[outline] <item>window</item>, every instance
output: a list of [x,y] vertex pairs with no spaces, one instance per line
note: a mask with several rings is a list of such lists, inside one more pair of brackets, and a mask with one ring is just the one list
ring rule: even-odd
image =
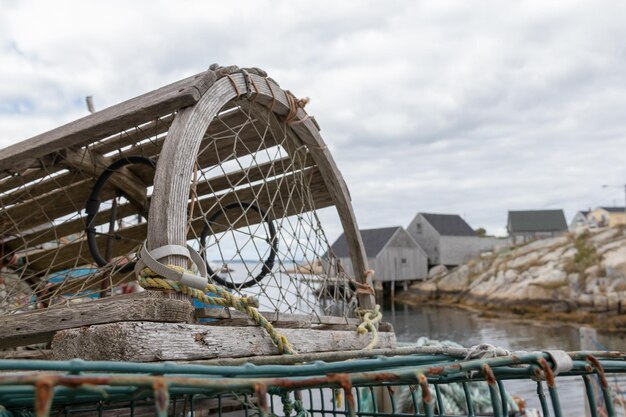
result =
[[402,258],[401,261],[402,264],[406,264],[407,263],[407,259],[406,258]]
[[421,235],[422,231],[421,223],[417,223],[416,226],[416,230],[419,235],[420,233]]

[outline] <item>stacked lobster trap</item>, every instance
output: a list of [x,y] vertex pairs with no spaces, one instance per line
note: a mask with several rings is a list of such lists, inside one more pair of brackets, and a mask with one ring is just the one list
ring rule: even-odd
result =
[[[54,357],[78,356],[93,359],[190,359],[159,349],[136,356],[117,357],[109,346],[77,353],[75,346],[90,345],[71,329],[109,324],[103,327],[91,327],[93,339],[105,337],[105,332],[141,332],[138,322],[153,323],[146,335],[179,327],[166,326],[165,322],[204,323],[231,340],[234,333],[245,338],[250,319],[268,330],[277,322],[289,327],[307,327],[295,333],[312,346],[300,346],[301,351],[364,347],[371,341],[369,335],[323,333],[320,339],[317,331],[351,331],[365,309],[375,314],[371,281],[345,185],[313,121],[302,109],[307,102],[282,89],[261,70],[216,66],[205,72],[112,107],[3,150],[0,159],[0,240],[2,274],[0,310],[5,316],[1,349],[51,341],[56,334],[57,340],[52,347]],[[352,248],[360,277],[349,277],[340,269],[330,248],[318,211],[334,205]],[[234,352],[225,346],[222,352],[198,353],[193,358],[210,358],[216,355],[242,356],[259,355],[259,347]],[[391,331],[375,340],[390,346],[395,342]],[[188,302],[193,286],[197,294],[193,309]],[[237,325],[238,329],[216,329],[226,324]],[[263,352],[272,353],[272,347],[261,343]],[[138,295],[139,284],[150,291]],[[242,315],[227,308],[237,306]],[[279,335],[269,332],[275,342]]]
[[[280,414],[361,415],[475,415],[484,411],[499,416],[522,411],[510,403],[500,379],[533,379],[550,381],[551,357],[497,358],[490,364],[447,353],[397,349],[392,326],[383,322],[375,301],[372,279],[345,183],[319,133],[318,123],[303,110],[306,101],[283,89],[262,70],[214,66],[207,71],[114,106],[2,150],[0,154],[0,358],[0,415],[153,415],[175,416]],[[338,215],[350,252],[352,276],[347,276],[331,249],[321,220],[330,210]],[[488,381],[482,396],[489,399],[487,408],[474,407],[471,383],[476,380]],[[465,392],[464,403],[453,410],[444,402],[451,383]],[[568,372],[587,376],[600,373],[601,366],[587,366],[574,356],[576,367]],[[625,371],[621,354],[601,357],[611,372]]]

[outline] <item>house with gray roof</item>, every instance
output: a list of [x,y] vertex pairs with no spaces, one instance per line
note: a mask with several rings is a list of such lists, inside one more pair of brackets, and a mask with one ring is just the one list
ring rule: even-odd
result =
[[[369,265],[375,272],[374,281],[401,281],[424,280],[427,275],[427,257],[425,253],[409,234],[400,226],[392,227],[362,230],[360,231]],[[356,276],[355,272],[352,267],[348,246],[344,233],[333,244],[330,251],[334,256],[335,260],[349,276]]]
[[501,247],[509,246],[507,240],[494,237],[480,237],[460,215],[452,214],[418,213],[408,226],[407,231],[426,253],[428,257],[429,266],[440,265],[454,267],[465,263],[472,259],[479,257],[482,252],[493,251]]
[[522,244],[533,240],[558,236],[565,234],[568,230],[568,226],[562,209],[553,209],[551,210],[535,210],[513,211],[508,212],[507,230],[514,244]]
[[588,227],[590,224],[588,216],[591,211],[591,209],[587,210],[582,210],[577,212],[572,219],[569,225],[569,231],[576,231],[583,228]]

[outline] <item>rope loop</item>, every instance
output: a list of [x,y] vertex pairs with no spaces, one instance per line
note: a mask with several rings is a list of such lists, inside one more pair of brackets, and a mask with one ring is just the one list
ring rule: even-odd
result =
[[357,328],[357,332],[359,335],[363,335],[369,332],[372,333],[372,340],[368,344],[363,350],[370,350],[374,348],[378,343],[379,339],[379,335],[378,331],[377,326],[382,319],[382,314],[380,311],[380,305],[376,305],[375,310],[360,310],[359,312],[362,316],[363,321]]
[[[229,308],[233,308],[248,315],[254,322],[265,330],[281,354],[292,354],[296,353],[293,347],[284,335],[280,334],[269,321],[259,313],[258,309],[259,305],[258,301],[253,297],[241,297],[234,295],[227,291],[222,287],[214,284],[208,283],[203,290],[190,287],[179,282],[167,280],[163,278],[158,274],[147,267],[138,273],[138,281],[139,285],[146,289],[171,290],[175,291],[196,299],[204,303]],[[179,273],[184,274],[190,272],[179,266],[168,264],[166,267]],[[206,293],[216,294],[215,297]]]
[[284,115],[283,121],[288,124],[302,123],[307,120],[308,116],[301,120],[297,120],[297,113],[299,109],[304,109],[305,106],[310,102],[310,98],[306,97],[299,99],[290,91],[286,89],[285,93],[289,107],[289,111],[285,117]]

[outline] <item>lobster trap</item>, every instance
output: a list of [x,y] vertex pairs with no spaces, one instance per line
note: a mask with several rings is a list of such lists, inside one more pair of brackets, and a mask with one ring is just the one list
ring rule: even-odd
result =
[[[0,414],[8,416],[28,415],[103,416],[136,416],[147,415],[170,416],[326,416],[550,416],[583,415],[585,408],[590,416],[617,416],[626,413],[617,376],[623,377],[626,370],[623,354],[602,352],[546,353],[522,353],[487,359],[465,359],[468,349],[435,349],[410,347],[398,349],[394,352],[374,351],[363,357],[354,352],[338,353],[324,361],[292,356],[282,365],[223,365],[157,364],[69,361],[0,361],[0,402],[5,407]],[[563,402],[559,395],[559,380],[577,380],[578,399],[586,398],[586,405]],[[520,398],[514,394],[520,383],[526,385],[536,392],[533,398]]]
[[[59,359],[176,360],[273,354],[293,348],[302,352],[363,348],[374,341],[388,348],[396,343],[389,326],[382,325],[380,336],[353,332],[366,311],[376,315],[372,280],[345,184],[320,134],[316,121],[303,110],[308,99],[299,99],[282,88],[261,69],[213,66],[210,70],[101,111],[3,150],[0,156],[0,281],[1,349],[44,343],[45,353]],[[336,261],[325,232],[322,218],[337,217],[348,240],[356,276],[348,277]],[[249,347],[237,342],[250,339],[258,341]],[[286,328],[279,335],[272,326]]]

